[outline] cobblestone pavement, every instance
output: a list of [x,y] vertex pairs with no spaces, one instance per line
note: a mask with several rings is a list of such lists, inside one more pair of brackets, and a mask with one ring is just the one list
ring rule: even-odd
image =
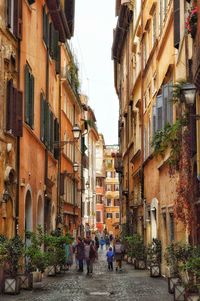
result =
[[103,301],[113,301],[111,300],[120,301],[173,301],[173,296],[169,295],[167,291],[167,281],[161,278],[150,278],[148,271],[138,271],[134,270],[133,266],[124,263],[122,272],[111,272],[107,271],[107,268],[105,256],[105,252],[99,251],[99,259],[94,268],[94,274],[88,277],[85,273],[81,274],[75,271],[74,267],[63,275],[61,275],[54,277],[48,277],[43,280],[42,288],[35,289],[32,291],[21,291],[19,295],[15,296],[10,296],[6,295],[0,296],[0,301]]

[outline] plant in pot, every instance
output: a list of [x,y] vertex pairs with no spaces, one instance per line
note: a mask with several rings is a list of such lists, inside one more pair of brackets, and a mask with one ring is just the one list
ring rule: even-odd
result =
[[133,259],[134,259],[135,269],[145,269],[146,267],[146,249],[144,245],[143,238],[138,234],[133,234],[133,236],[128,238],[128,242],[130,247],[130,253]]
[[195,4],[194,2],[194,4],[190,10],[188,10],[188,15],[186,21],[186,29],[189,34],[190,34],[193,39],[195,38],[197,30],[198,13],[197,3]]
[[162,250],[161,241],[157,239],[153,239],[152,243],[148,248],[147,252],[147,256],[149,264],[150,274],[151,277],[157,277],[161,276],[161,268]]
[[4,292],[3,291],[3,284],[4,274],[4,270],[5,264],[7,260],[7,255],[6,244],[7,238],[5,236],[1,235],[0,236],[0,293]]
[[24,252],[24,245],[23,241],[20,237],[20,236],[16,235],[14,238],[10,239],[6,239],[4,243],[4,247],[6,251],[5,272],[7,274],[5,278],[4,285],[4,293],[9,294],[18,294],[20,291],[20,279],[18,276],[18,272],[20,268],[20,259],[22,259]]
[[189,277],[189,281],[187,285],[186,284],[185,297],[186,301],[199,301],[200,299],[200,247],[194,247],[193,249],[192,256],[187,259],[189,260],[185,263],[184,268],[186,270],[187,270]]
[[42,275],[48,265],[48,255],[44,250],[44,233],[40,225],[38,227],[36,232],[27,232],[26,235],[27,239],[31,241],[30,242],[28,246],[26,246],[26,253],[25,251],[26,259],[26,269],[27,273],[31,273],[33,278],[33,284],[37,283],[41,283],[37,286],[41,285],[42,277]]
[[64,266],[66,262],[65,245],[66,244],[67,244],[69,239],[68,238],[67,236],[59,235],[61,234],[57,235],[55,232],[50,235],[45,235],[45,243],[46,251],[48,258],[48,275],[50,276],[54,276],[61,271],[62,267]]

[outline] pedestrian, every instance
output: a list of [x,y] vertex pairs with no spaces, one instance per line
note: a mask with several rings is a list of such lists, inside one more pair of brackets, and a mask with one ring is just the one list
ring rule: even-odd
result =
[[108,268],[109,272],[110,270],[113,271],[113,266],[114,254],[112,248],[113,247],[109,247],[109,249],[106,254],[107,258]]
[[122,269],[122,261],[124,254],[124,248],[119,239],[117,239],[115,244],[114,247],[114,254],[116,262],[116,271],[118,271],[118,268],[120,272]]
[[85,240],[85,252],[84,256],[86,261],[87,269],[87,275],[88,275],[93,272],[93,264],[96,257],[96,252],[93,241]]
[[108,249],[110,245],[110,240],[108,235],[105,236],[106,249]]
[[97,236],[96,234],[95,239],[95,243],[94,241],[96,253],[96,257],[98,260],[98,254],[99,244],[99,240]]
[[101,250],[103,250],[103,247],[105,243],[105,241],[103,237],[102,238],[101,236],[100,241]]
[[112,243],[113,239],[113,235],[111,234],[110,233],[109,240],[110,238],[110,243]]
[[66,265],[66,270],[70,270],[68,269],[72,266],[73,262],[73,249],[71,241],[70,243],[66,244],[65,245],[65,249]]
[[78,272],[83,272],[83,263],[85,252],[84,247],[85,249],[84,243],[85,242],[83,242],[81,237],[78,237],[77,240],[76,250],[75,252],[77,261],[78,259],[79,267]]

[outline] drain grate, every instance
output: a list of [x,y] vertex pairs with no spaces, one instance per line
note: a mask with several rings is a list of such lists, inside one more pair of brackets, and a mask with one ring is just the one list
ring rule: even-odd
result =
[[90,292],[90,295],[97,296],[110,296],[110,292]]

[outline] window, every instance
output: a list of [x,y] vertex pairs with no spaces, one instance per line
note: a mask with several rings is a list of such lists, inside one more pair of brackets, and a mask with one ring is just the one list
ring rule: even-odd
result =
[[22,98],[23,98],[22,92],[18,91],[13,85],[13,81],[12,79],[7,82],[7,88],[6,109],[6,130],[10,132],[12,134],[17,137],[22,137],[23,133],[23,109],[22,104],[23,106],[23,102]]
[[34,126],[34,77],[30,70],[29,66],[27,64],[25,67],[25,93],[24,97],[25,105],[25,121],[33,130]]
[[180,0],[174,0],[174,28],[173,26],[174,30],[174,47],[178,49],[179,48],[180,38]]
[[156,73],[155,73],[152,80],[152,97],[156,91]]
[[114,202],[114,206],[118,206],[116,207],[120,206],[120,204],[119,199],[115,199]]
[[35,3],[35,0],[28,0],[29,5],[31,5]]
[[112,213],[107,213],[107,218],[112,218]]
[[101,211],[96,211],[96,222],[99,223],[101,222]]
[[156,41],[156,12],[155,12],[152,18],[152,47],[153,47]]
[[119,220],[120,215],[121,214],[117,213],[115,215],[117,220],[118,218]]
[[112,206],[112,200],[111,199],[107,199],[107,205],[108,207]]
[[21,39],[22,37],[22,3],[21,1],[11,0],[7,0],[7,26],[11,32],[15,35],[16,38]]
[[90,202],[87,202],[87,216],[90,216]]
[[114,185],[114,190],[117,191],[119,191],[119,185],[117,184]]
[[96,185],[100,187],[102,187],[103,183],[102,184],[102,179],[101,178],[97,178],[96,181]]
[[103,202],[103,196],[101,195],[96,195],[96,202],[100,204],[104,203]]
[[112,186],[113,185],[110,184],[106,185],[106,191],[112,191]]
[[169,238],[171,243],[174,239],[175,238],[174,233],[174,217],[173,213],[170,213],[169,216]]
[[106,171],[106,177],[108,178],[112,178],[112,172],[108,171],[107,173]]

